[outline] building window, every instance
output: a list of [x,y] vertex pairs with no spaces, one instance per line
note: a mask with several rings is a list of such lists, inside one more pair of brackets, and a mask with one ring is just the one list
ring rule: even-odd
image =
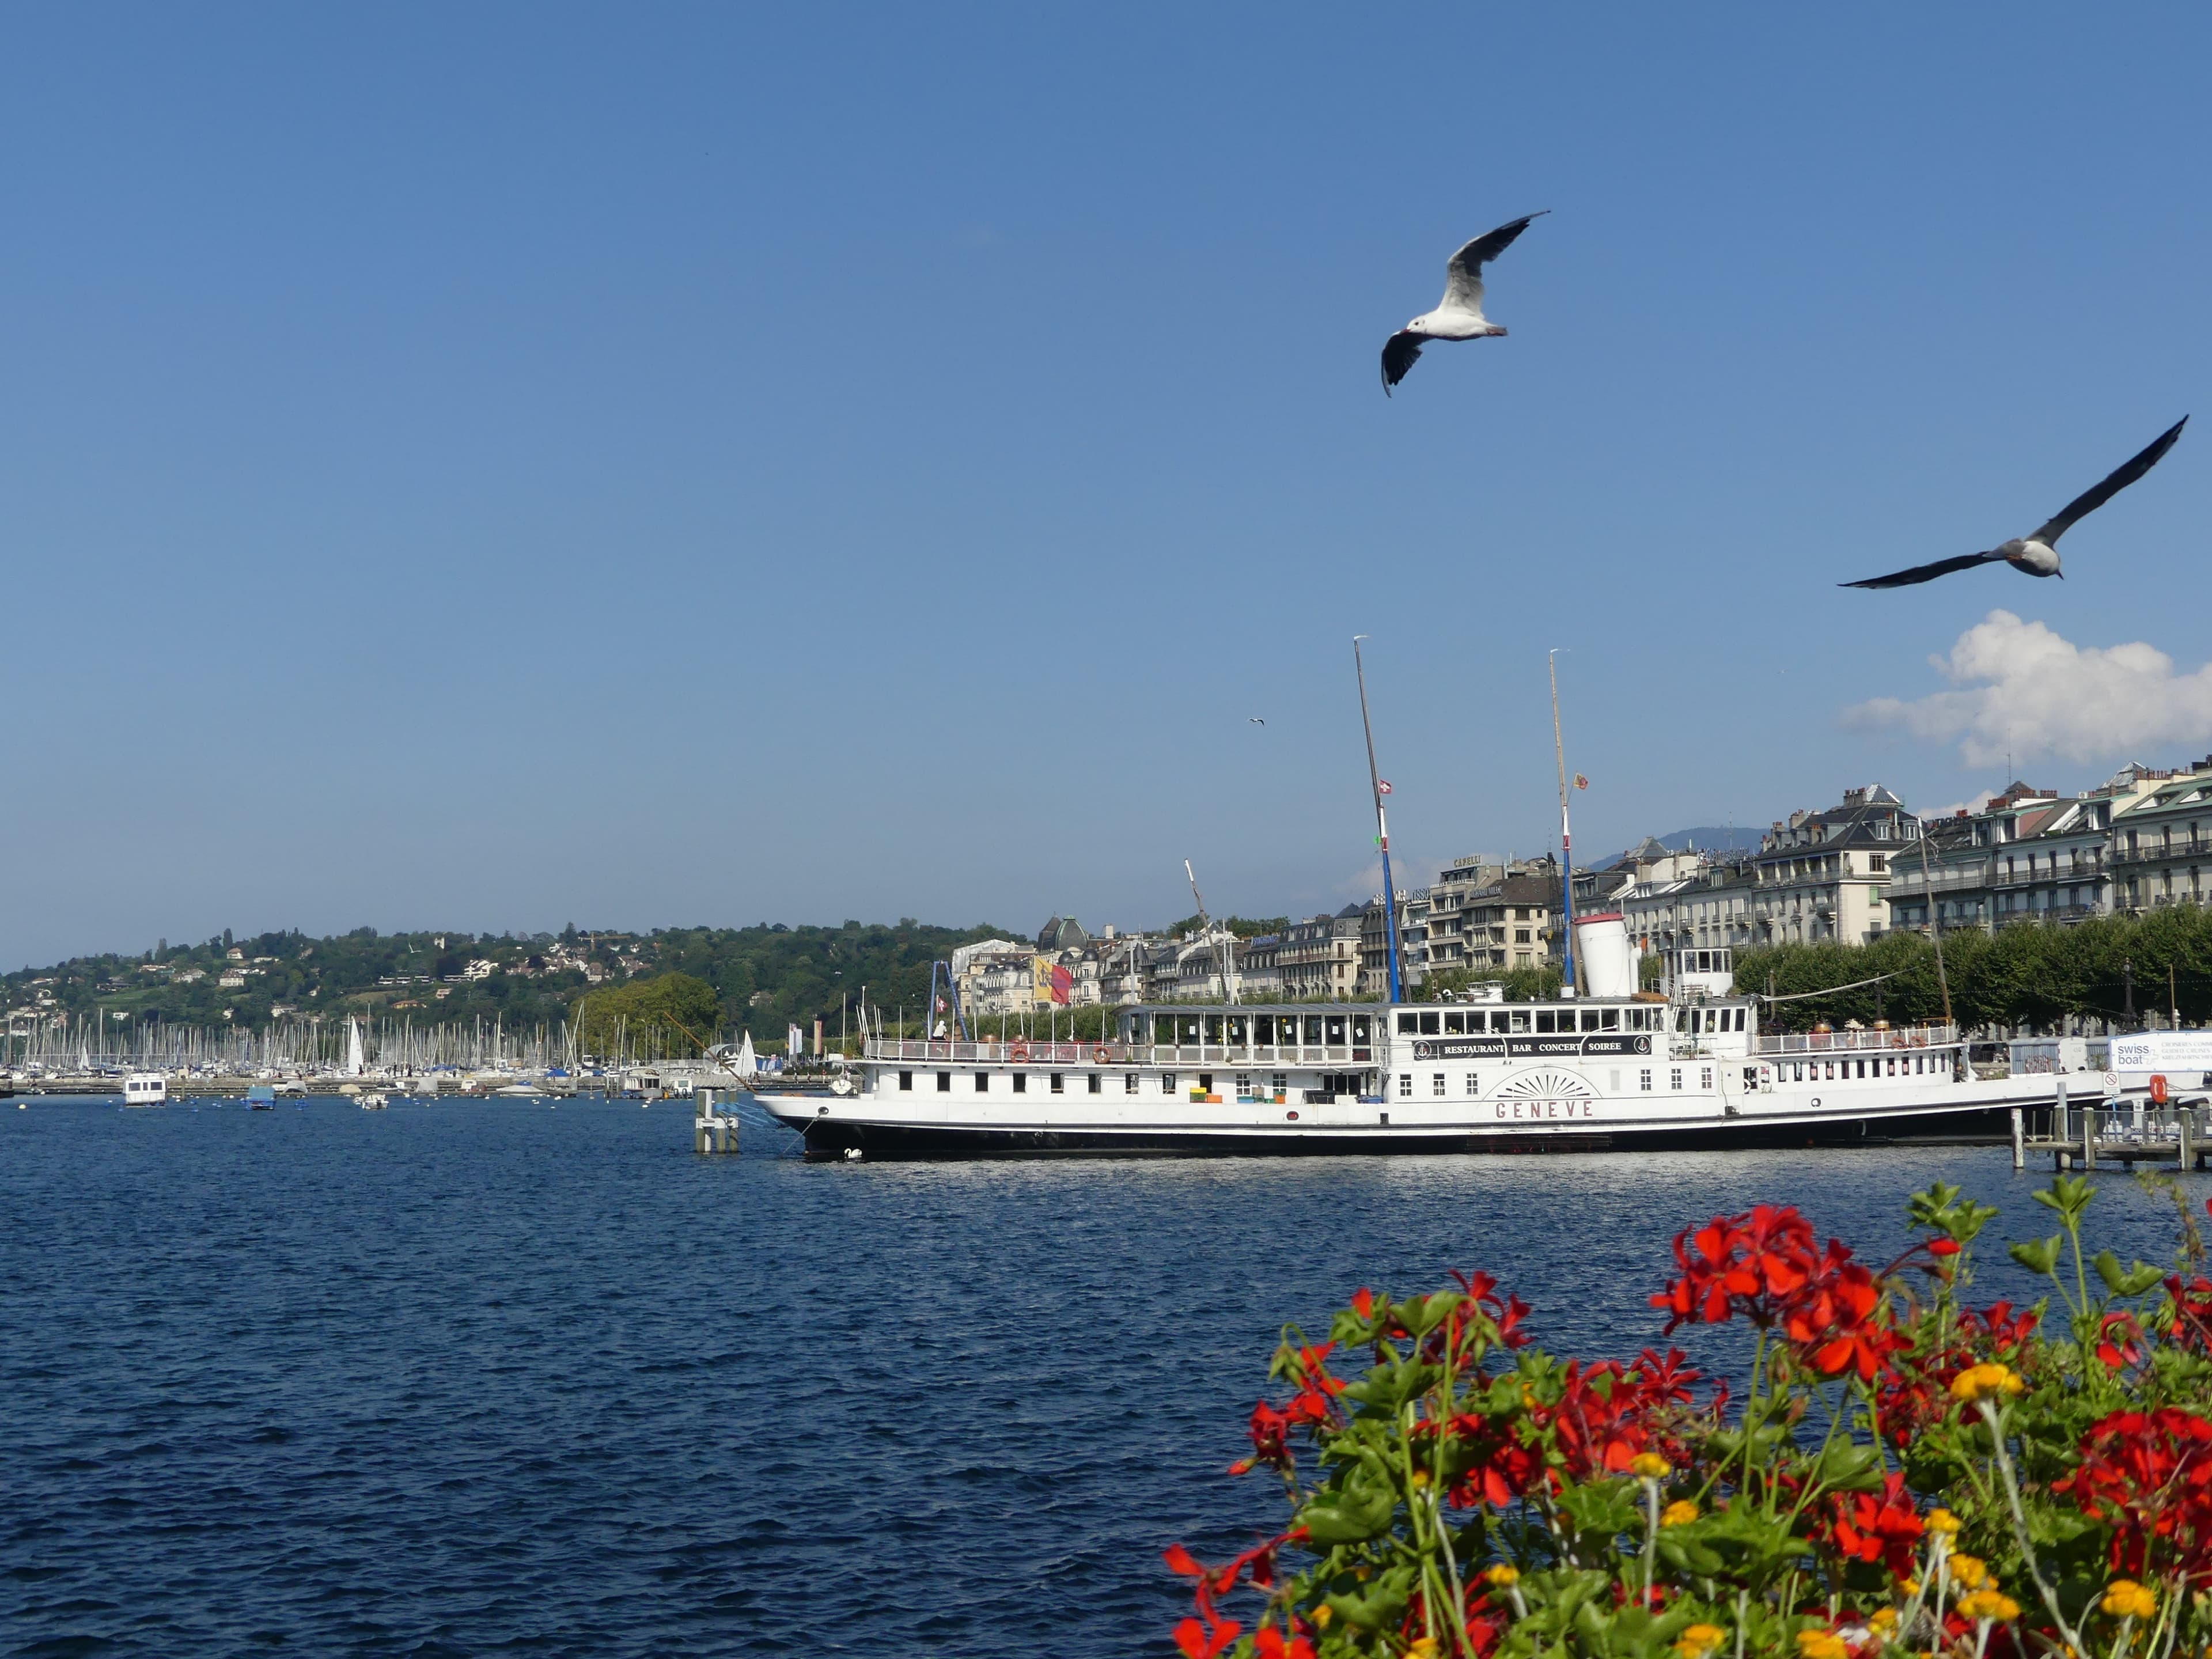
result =
[[937,1088],[939,1092],[950,1092],[951,1086],[951,1074],[948,1072],[941,1072],[937,1074]]
[[1413,1079],[1411,1074],[1400,1074],[1398,1080],[1398,1093],[1401,1098],[1411,1098],[1413,1092]]
[[1648,1069],[1639,1071],[1639,1090],[1647,1092],[1651,1091],[1653,1085],[1653,1073]]
[[898,1073],[898,1087],[901,1091],[911,1091],[913,1085],[913,1074],[911,1071],[902,1071]]
[[1532,943],[1531,930],[1525,928],[1515,929],[1514,943],[1517,945],[1528,945]]

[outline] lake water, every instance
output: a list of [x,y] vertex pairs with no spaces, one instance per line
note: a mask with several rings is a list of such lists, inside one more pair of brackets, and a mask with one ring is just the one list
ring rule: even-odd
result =
[[[248,1111],[36,1101],[0,1120],[0,1645],[21,1655],[555,1655],[1163,1653],[1186,1600],[1158,1558],[1171,1540],[1224,1554],[1279,1523],[1270,1484],[1225,1475],[1282,1322],[1325,1319],[1355,1285],[1431,1289],[1450,1266],[1487,1267],[1534,1304],[1540,1340],[1625,1358],[1658,1336],[1650,1308],[1679,1226],[1763,1200],[1793,1201],[1878,1262],[1904,1243],[1903,1196],[1939,1177],[2006,1207],[1993,1237],[2048,1231],[2002,1149],[1419,1158],[805,1165],[781,1131],[750,1127],[742,1158],[695,1157],[687,1105],[477,1101],[367,1113],[337,1101]],[[2108,1174],[2100,1236],[2126,1256],[2170,1257],[2172,1209]],[[1993,1248],[1979,1289],[1992,1297],[2027,1288]]]

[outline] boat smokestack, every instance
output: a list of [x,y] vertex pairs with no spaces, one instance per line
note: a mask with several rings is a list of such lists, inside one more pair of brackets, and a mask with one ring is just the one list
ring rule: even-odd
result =
[[1626,999],[1634,994],[1637,989],[1637,959],[1630,946],[1622,912],[1601,912],[1577,917],[1575,922],[1576,942],[1585,997]]

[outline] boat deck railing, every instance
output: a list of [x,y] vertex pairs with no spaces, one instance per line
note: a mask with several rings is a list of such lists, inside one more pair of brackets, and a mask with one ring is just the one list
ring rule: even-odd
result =
[[1956,1025],[1937,1024],[1919,1026],[1806,1033],[1763,1034],[1757,1038],[1757,1053],[1762,1056],[1925,1048],[1954,1045],[1959,1041]]
[[865,1058],[879,1061],[1050,1065],[1054,1064],[1165,1067],[1198,1066],[1362,1066],[1374,1063],[1371,1045],[1145,1044],[1057,1042],[1016,1039],[1000,1041],[884,1040],[867,1042]]

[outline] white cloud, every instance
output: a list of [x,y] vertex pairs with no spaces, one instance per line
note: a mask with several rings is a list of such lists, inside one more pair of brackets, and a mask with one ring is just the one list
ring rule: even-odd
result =
[[1933,742],[1959,740],[1964,761],[1976,766],[2050,755],[2086,764],[2121,758],[2160,745],[2194,745],[2212,737],[2212,664],[2178,675],[2172,658],[2144,641],[2096,648],[2076,646],[2039,623],[2027,623],[2009,611],[1996,610],[1959,638],[1948,657],[1931,657],[1930,663],[1957,689],[1913,700],[1881,697],[1846,710],[1845,723],[1864,726],[1896,726]]

